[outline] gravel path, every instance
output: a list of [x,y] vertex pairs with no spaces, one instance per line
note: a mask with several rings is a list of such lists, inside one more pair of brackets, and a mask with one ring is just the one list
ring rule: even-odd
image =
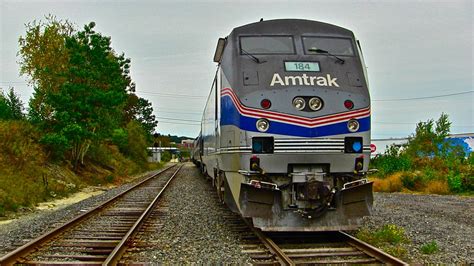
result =
[[[222,207],[217,202],[209,184],[191,164],[185,164],[182,173],[164,195],[164,205],[169,207],[159,236],[150,233],[149,237],[162,248],[141,254],[151,262],[164,262],[168,264],[210,263],[212,262],[244,264],[250,262],[249,258],[242,254],[239,245],[239,236],[231,232],[221,216],[223,212]],[[446,264],[474,262],[473,248],[474,224],[474,197],[426,195],[416,195],[397,193],[375,193],[375,202],[373,216],[365,218],[365,227],[372,229],[378,228],[385,224],[395,224],[404,228],[411,242],[407,245],[409,263],[437,263]],[[8,224],[0,225],[0,256],[60,223],[65,221],[76,215],[97,205],[102,201],[113,196],[131,185],[127,184],[122,187],[110,190],[100,195],[56,211],[42,211],[25,216]],[[434,254],[426,255],[420,251],[420,246],[431,241],[436,241],[440,250]]]
[[[417,195],[398,193],[375,193],[375,202],[373,215],[365,218],[365,226],[370,229],[380,228],[383,224],[393,224],[403,227],[411,243],[407,244],[409,263],[414,264],[438,263],[445,264],[469,264],[474,262],[474,197],[430,195]],[[420,250],[421,246],[435,240],[440,250],[431,255],[423,254]]]
[[169,265],[196,264],[227,264],[232,263],[245,264],[249,262],[250,258],[241,252],[239,235],[231,231],[229,225],[223,217],[224,213],[231,216],[231,212],[218,202],[215,194],[209,182],[199,174],[198,170],[194,165],[187,163],[164,194],[159,204],[167,206],[166,216],[161,229],[157,234],[149,234],[140,242],[151,243],[157,248],[151,248],[144,252],[136,253],[130,261],[138,261],[148,263],[163,263]]

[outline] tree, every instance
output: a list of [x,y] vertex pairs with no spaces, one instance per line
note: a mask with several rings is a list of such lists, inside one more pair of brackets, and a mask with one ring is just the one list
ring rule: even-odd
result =
[[125,59],[123,55],[116,56],[110,45],[110,37],[105,37],[93,30],[95,23],[84,26],[84,30],[66,39],[66,45],[69,55],[68,69],[64,73],[66,80],[58,92],[53,92],[47,95],[46,102],[55,109],[53,128],[56,134],[60,133],[67,138],[71,147],[71,154],[75,167],[79,161],[83,163],[84,157],[93,141],[99,141],[110,137],[114,129],[119,128],[122,121],[122,111],[127,98],[127,90],[132,90],[134,86],[128,74],[130,59]]
[[7,99],[1,90],[0,95],[0,120],[9,120],[11,116],[11,112],[9,108]]
[[18,95],[16,95],[13,88],[12,89],[11,87],[6,96],[0,88],[0,119],[3,120],[20,120],[24,119],[23,109],[24,110],[23,104]]
[[440,117],[436,122],[432,119],[425,122],[419,122],[416,127],[415,133],[409,139],[407,146],[406,152],[412,157],[423,157],[440,156],[447,151],[451,149],[449,142],[445,142],[445,138],[449,135],[451,123],[447,114],[442,113]]
[[130,121],[135,120],[139,122],[145,130],[149,136],[150,140],[155,128],[158,123],[156,119],[155,115],[153,115],[153,108],[151,103],[147,100],[143,98],[139,97],[133,93],[129,93],[127,101],[127,105],[125,109],[125,123],[129,123]]
[[126,153],[131,159],[138,163],[142,165],[146,163],[148,155],[147,152],[147,144],[146,134],[147,134],[141,124],[137,121],[132,121],[128,123],[126,128],[128,137]]
[[29,115],[32,121],[42,121],[51,119],[53,112],[53,108],[44,102],[47,93],[58,91],[65,81],[65,77],[57,74],[65,72],[68,66],[69,56],[68,50],[65,45],[67,37],[72,36],[74,29],[73,25],[66,20],[58,20],[55,16],[49,15],[46,18],[46,22],[36,21],[26,24],[26,35],[19,38],[20,73],[29,77],[29,82],[34,88],[34,92],[29,104]]
[[[38,84],[38,88],[44,88],[43,84],[51,80],[55,81],[55,85],[36,91],[41,94],[41,105],[31,105],[33,112],[38,114],[36,122],[46,133],[41,140],[54,151],[61,150],[67,151],[76,169],[78,164],[84,162],[84,158],[91,144],[100,142],[111,137],[115,129],[120,128],[123,120],[122,114],[127,98],[127,92],[133,92],[135,87],[129,75],[130,60],[121,55],[116,55],[111,46],[110,38],[94,31],[95,23],[91,22],[83,30],[71,35],[63,34],[54,35],[58,38],[64,38],[64,53],[67,59],[63,68],[51,70],[46,72],[36,71],[29,72],[32,79]],[[48,108],[49,112],[45,114],[43,106]],[[50,32],[47,26],[45,32]],[[52,22],[53,27],[57,22]],[[30,47],[29,42],[25,46]]]

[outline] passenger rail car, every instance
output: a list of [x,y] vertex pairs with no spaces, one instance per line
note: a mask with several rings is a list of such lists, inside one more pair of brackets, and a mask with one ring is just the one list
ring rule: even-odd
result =
[[200,136],[196,140],[194,155],[203,172],[211,177],[221,199],[234,211],[252,219],[254,226],[266,231],[315,231],[356,229],[361,217],[370,214],[373,199],[371,182],[364,178],[368,167],[370,155],[370,101],[366,69],[359,43],[349,29],[316,21],[289,19],[257,22],[236,28],[225,38],[219,39],[214,59],[218,67],[202,119]]

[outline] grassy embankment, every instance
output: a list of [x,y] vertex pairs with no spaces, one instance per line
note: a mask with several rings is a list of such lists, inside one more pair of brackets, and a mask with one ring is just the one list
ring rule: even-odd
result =
[[93,146],[85,164],[74,171],[72,165],[66,161],[53,161],[48,157],[43,146],[39,143],[40,133],[26,121],[0,121],[0,216],[4,216],[10,213],[26,207],[28,208],[34,206],[38,203],[54,198],[62,197],[77,191],[86,186],[93,185],[103,185],[112,184],[117,185],[125,181],[132,175],[145,171],[158,168],[160,164],[152,164],[134,161],[120,153],[118,148],[112,144],[106,145]]

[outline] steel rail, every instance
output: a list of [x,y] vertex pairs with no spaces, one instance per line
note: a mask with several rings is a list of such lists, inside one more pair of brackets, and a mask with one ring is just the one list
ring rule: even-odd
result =
[[251,228],[254,233],[260,240],[268,249],[272,254],[276,256],[277,260],[283,265],[288,265],[292,266],[296,265],[275,242],[268,237],[264,235],[264,234],[261,230],[256,228],[246,219],[244,219],[245,223]]
[[409,265],[408,263],[404,262],[385,252],[375,247],[356,238],[342,231],[338,231],[339,235],[340,234],[346,239],[348,243],[356,248],[369,255],[386,264],[393,265]]
[[[354,237],[342,231],[335,232],[346,242],[353,247],[363,253],[377,260],[382,263],[389,265],[410,265],[401,260],[377,248]],[[297,263],[280,248],[271,238],[266,236],[261,230],[253,227],[249,221],[245,220],[246,224],[251,228],[254,233],[273,255],[275,255],[280,264],[285,265],[297,265]],[[338,262],[334,261],[328,261],[328,263],[344,263],[344,259]],[[345,263],[351,263],[349,260]],[[352,263],[358,263],[353,261]]]
[[147,219],[150,215],[156,204],[164,191],[165,191],[169,184],[174,178],[183,166],[182,164],[173,174],[147,208],[126,234],[119,243],[109,255],[102,265],[117,265],[121,258],[127,247],[127,243],[137,234],[141,226]]
[[139,182],[128,189],[113,197],[96,207],[78,216],[73,218],[65,223],[47,232],[31,241],[16,249],[8,253],[0,258],[0,265],[12,265],[18,261],[22,257],[30,253],[35,250],[39,246],[51,240],[56,237],[62,233],[66,230],[75,226],[98,211],[103,209],[137,187],[152,179],[170,169],[176,166],[176,164],[162,170]]

